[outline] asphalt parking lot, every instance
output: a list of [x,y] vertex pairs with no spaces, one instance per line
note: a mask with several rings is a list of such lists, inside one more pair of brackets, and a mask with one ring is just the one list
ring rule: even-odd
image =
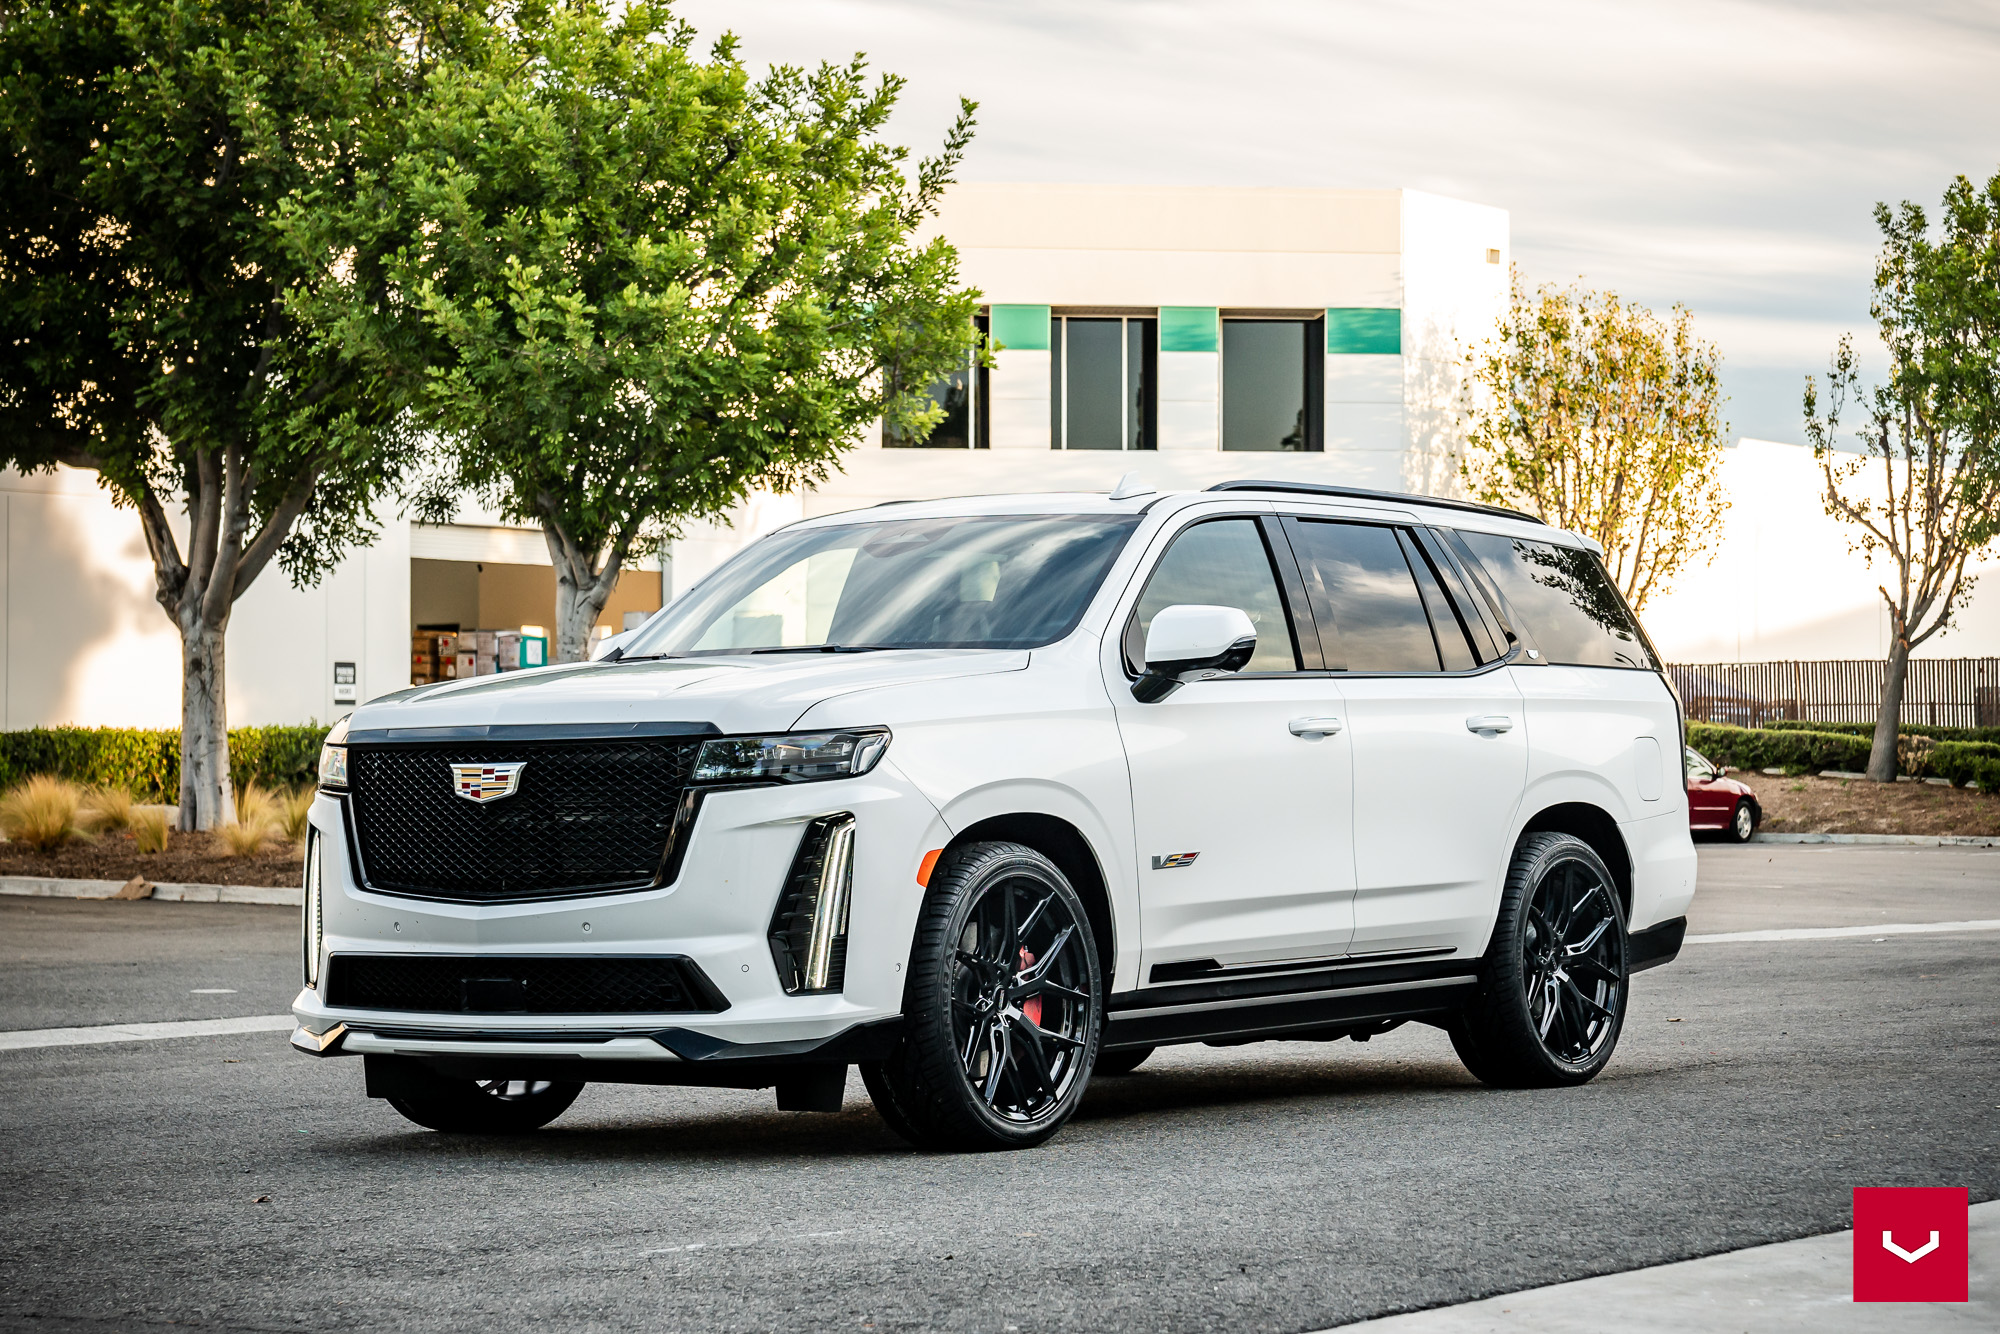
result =
[[[1845,1228],[1853,1185],[1967,1185],[1975,1202],[2000,1192],[2000,930],[1690,944],[1675,965],[1639,976],[1620,1052],[1599,1080],[1579,1091],[1493,1092],[1473,1083],[1435,1030],[1409,1026],[1374,1042],[1168,1049],[1131,1077],[1094,1084],[1078,1119],[1043,1150],[972,1158],[919,1154],[890,1135],[853,1079],[841,1115],[777,1113],[769,1093],[595,1086],[554,1126],[530,1138],[473,1141],[423,1132],[361,1094],[359,1061],[299,1058],[273,1033],[0,1052],[0,1328],[116,1329],[174,1322],[226,1329],[521,1327],[538,1320],[578,1329],[1301,1330]],[[0,899],[0,1029],[275,1014],[295,990],[295,911],[238,906]],[[1704,846],[1694,933],[2000,919],[2000,850],[1755,846]]]

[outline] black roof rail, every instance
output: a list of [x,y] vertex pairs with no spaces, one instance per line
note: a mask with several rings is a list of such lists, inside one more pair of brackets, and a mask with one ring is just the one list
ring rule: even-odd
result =
[[1258,490],[1416,504],[1515,519],[1547,527],[1545,521],[1517,510],[1476,502],[1321,483],[1268,480],[1229,480],[1205,488],[1210,491]]

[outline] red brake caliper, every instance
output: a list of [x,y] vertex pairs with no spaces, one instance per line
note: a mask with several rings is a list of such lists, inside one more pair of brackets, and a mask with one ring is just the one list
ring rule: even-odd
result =
[[[1022,1013],[1036,1026],[1040,1027],[1043,1010],[1043,1000],[1038,994],[1024,999],[1021,1004]],[[1024,947],[1020,951],[1020,965],[1023,971],[1031,967],[1036,957]]]

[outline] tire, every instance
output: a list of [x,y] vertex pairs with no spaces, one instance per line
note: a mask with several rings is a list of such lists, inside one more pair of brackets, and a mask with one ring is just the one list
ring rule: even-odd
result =
[[1052,1137],[1078,1106],[1098,1053],[1105,986],[1084,903],[1058,868],[1043,855],[1017,843],[983,842],[956,851],[936,868],[917,924],[904,1000],[905,1030],[888,1060],[863,1067],[864,1084],[895,1133],[922,1148],[971,1151],[1033,1147]]
[[1730,822],[1725,831],[1725,835],[1730,842],[1747,843],[1754,833],[1758,822],[1756,810],[1747,799],[1739,799],[1732,812]]
[[439,1132],[471,1134],[520,1134],[537,1130],[562,1114],[577,1098],[585,1085],[581,1082],[478,1080],[436,1077],[434,1091],[389,1097],[388,1102],[408,1120]]
[[1505,1088],[1542,1088],[1580,1085],[1592,1079],[1610,1059],[1623,1026],[1628,991],[1626,923],[1609,868],[1588,844],[1566,834],[1536,833],[1522,839],[1509,871],[1491,943],[1483,964],[1481,992],[1447,1026],[1454,1047],[1469,1071],[1486,1085]]
[[1093,1067],[1093,1077],[1120,1077],[1131,1074],[1155,1052],[1155,1047],[1140,1047],[1100,1052]]

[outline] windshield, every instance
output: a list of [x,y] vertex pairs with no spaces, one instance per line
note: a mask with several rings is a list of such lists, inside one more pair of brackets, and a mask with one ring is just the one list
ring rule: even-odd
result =
[[852,524],[779,533],[750,546],[633,638],[624,657],[884,648],[1030,649],[1056,641],[1072,630],[1138,518],[1064,515],[939,518]]

